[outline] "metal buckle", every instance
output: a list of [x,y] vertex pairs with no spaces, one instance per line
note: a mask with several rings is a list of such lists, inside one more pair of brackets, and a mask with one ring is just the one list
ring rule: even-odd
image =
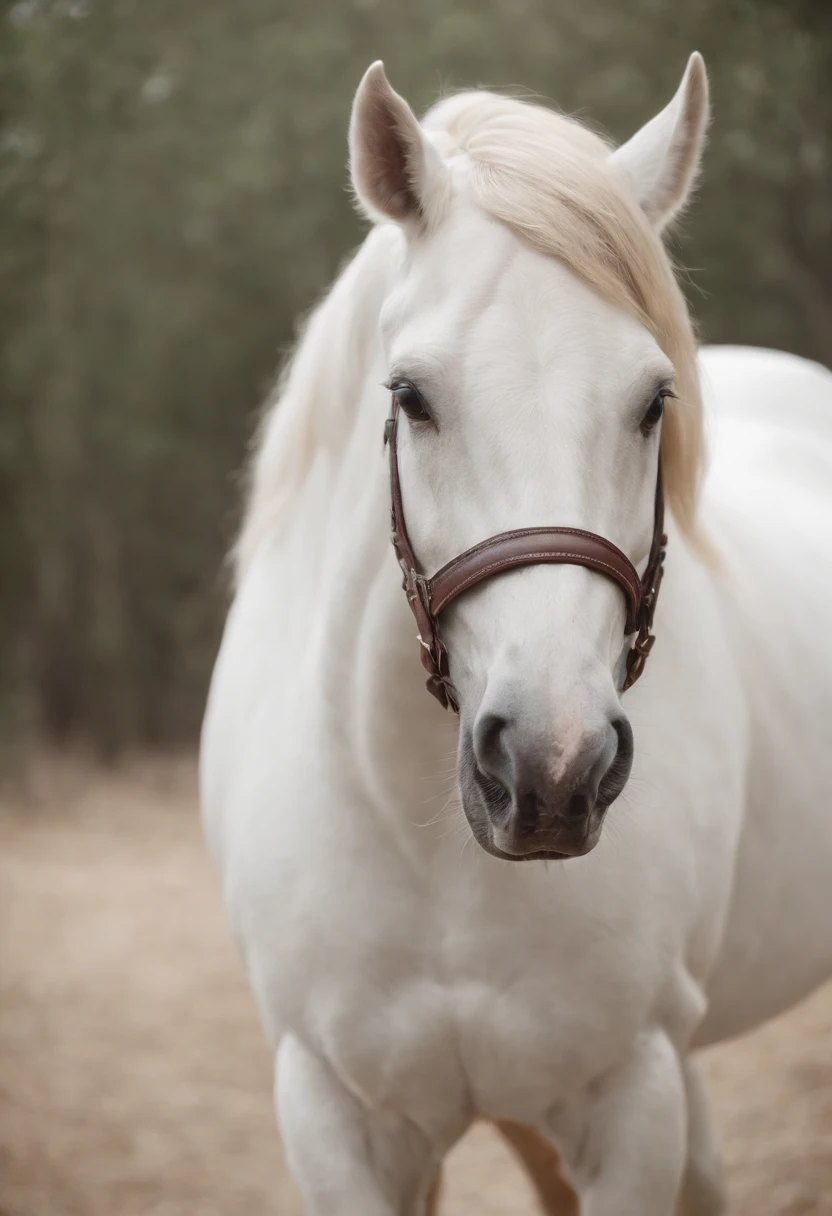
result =
[[655,642],[655,636],[648,631],[645,636],[639,635],[633,645],[632,649],[636,650],[645,660],[649,655]]

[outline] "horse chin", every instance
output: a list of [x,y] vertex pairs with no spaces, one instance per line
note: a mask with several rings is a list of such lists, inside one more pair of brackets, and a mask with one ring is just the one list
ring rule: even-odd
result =
[[474,839],[485,852],[501,860],[512,862],[539,861],[567,861],[584,856],[595,848],[601,836],[600,827],[579,840],[565,842],[561,850],[544,844],[546,833],[541,833],[540,847],[534,847],[537,842],[533,836],[526,843],[531,847],[515,852],[502,849],[495,843],[492,832],[488,829],[484,831],[479,827],[475,828],[466,812]]
[[[491,839],[483,839],[474,834],[475,841],[488,853],[501,860],[512,862],[535,861],[565,861],[582,854],[566,853],[548,849],[540,849],[520,854],[506,852],[498,848]],[[591,844],[590,849],[595,846]]]

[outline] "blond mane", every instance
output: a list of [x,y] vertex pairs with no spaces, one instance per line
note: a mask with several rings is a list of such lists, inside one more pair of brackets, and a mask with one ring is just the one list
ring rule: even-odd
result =
[[[467,92],[442,100],[425,116],[424,125],[445,158],[462,157],[462,179],[477,204],[542,253],[559,259],[603,298],[631,314],[645,326],[674,365],[677,399],[669,401],[662,428],[662,451],[667,502],[679,526],[693,540],[697,540],[696,515],[704,453],[703,416],[696,360],[697,346],[687,307],[666,251],[619,173],[607,163],[611,146],[580,123],[537,105],[488,92]],[[372,351],[374,326],[381,306],[393,245],[382,227],[374,232],[311,320],[264,423],[255,451],[247,511],[235,554],[238,573],[246,568],[261,540],[279,521],[321,443],[333,442],[332,399],[326,371],[340,364],[337,400],[345,401],[345,371],[357,394]]]

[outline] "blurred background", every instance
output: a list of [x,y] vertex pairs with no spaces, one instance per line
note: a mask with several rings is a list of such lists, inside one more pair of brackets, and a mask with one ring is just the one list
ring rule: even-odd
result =
[[395,87],[421,111],[444,90],[483,83],[534,93],[624,139],[670,98],[692,48],[704,52],[712,80],[714,118],[700,197],[677,237],[676,255],[688,270],[687,288],[704,340],[766,344],[828,361],[832,353],[832,4],[825,0],[259,0],[20,0],[0,5],[0,721],[5,740],[84,738],[106,758],[131,745],[181,744],[195,739],[225,604],[223,561],[239,508],[239,472],[257,411],[303,312],[316,300],[362,235],[345,189],[346,130],[352,94],[368,62],[382,56]]
[[[420,112],[444,91],[483,83],[550,100],[623,140],[671,98],[692,48],[706,55],[715,111],[700,197],[673,240],[704,341],[762,344],[832,361],[832,0],[152,0],[0,0],[0,772],[17,775],[0,790],[0,1216],[300,1216],[299,1201],[283,1169],[270,1108],[271,1065],[231,947],[199,835],[193,751],[227,600],[226,553],[238,519],[242,467],[257,413],[304,314],[363,235],[346,190],[346,132],[352,95],[367,64],[381,56],[393,84]],[[725,1135],[733,1211],[765,1216],[832,1214],[832,989],[782,1021],[708,1056],[707,1073]],[[526,1216],[532,1199],[488,1132],[476,1132],[454,1155],[444,1216]]]

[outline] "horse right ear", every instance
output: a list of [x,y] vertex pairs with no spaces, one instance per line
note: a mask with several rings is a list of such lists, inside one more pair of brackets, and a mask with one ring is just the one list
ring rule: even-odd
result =
[[416,231],[431,226],[442,213],[449,193],[450,175],[437,150],[425,135],[410,107],[390,86],[381,61],[376,61],[366,72],[358,88],[353,106],[349,134],[351,176],[354,191],[363,209],[372,220],[392,220]]
[[694,186],[705,141],[705,133],[709,116],[709,96],[707,74],[702,56],[695,52],[690,57],[681,83],[671,102],[628,141],[611,154],[610,163],[623,173],[653,226],[660,231],[685,204]]

